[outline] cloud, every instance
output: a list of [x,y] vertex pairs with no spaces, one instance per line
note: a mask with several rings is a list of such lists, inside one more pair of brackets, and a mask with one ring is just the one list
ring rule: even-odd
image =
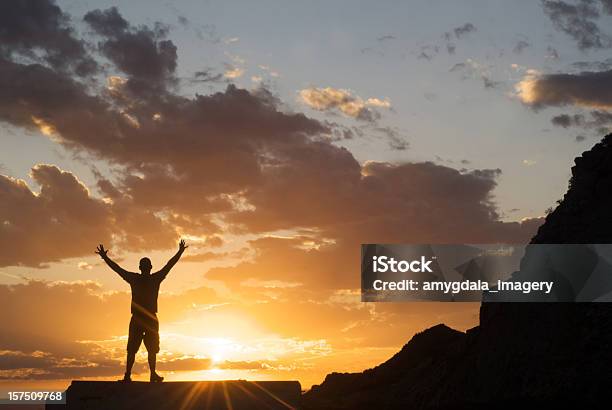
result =
[[224,75],[220,73],[214,73],[212,69],[207,68],[199,71],[195,72],[193,77],[190,81],[194,83],[203,82],[213,82],[213,83],[223,81]]
[[[116,37],[117,35],[125,33],[129,28],[129,24],[119,13],[117,7],[111,7],[110,9],[104,10],[97,9],[89,12],[84,16],[83,20],[88,23],[93,30],[102,35],[109,37]],[[183,22],[187,22],[186,18]],[[180,18],[179,21],[183,21]]]
[[301,99],[305,104],[314,109],[320,111],[331,111],[338,110],[347,116],[366,121],[373,121],[379,118],[380,114],[372,110],[371,107],[382,108],[391,108],[391,103],[387,100],[383,100],[376,98],[369,98],[365,100],[352,94],[349,90],[327,87],[325,88],[309,88],[300,90],[299,94]]
[[244,73],[244,69],[237,67],[230,67],[232,66],[228,67],[224,73],[224,77],[228,78],[229,79],[235,79],[241,77]]
[[449,70],[449,72],[461,72],[463,80],[471,78],[477,78],[481,80],[485,89],[495,88],[501,83],[491,79],[491,74],[490,67],[482,64],[475,60],[468,58],[465,62],[455,63]]
[[558,60],[560,58],[559,53],[556,48],[555,48],[551,46],[547,46],[545,58],[554,60]]
[[428,61],[431,61],[439,52],[439,47],[436,45],[425,45],[420,47],[419,53],[417,55],[417,59],[424,59]]
[[612,113],[607,111],[595,110],[590,112],[588,117],[584,114],[575,114],[571,115],[567,114],[562,114],[555,116],[551,119],[551,123],[556,126],[559,126],[564,128],[575,127],[579,127],[585,129],[597,129],[599,133],[606,132],[612,125]]
[[239,250],[228,252],[212,252],[208,251],[197,253],[192,253],[183,257],[182,260],[192,262],[204,262],[223,259],[234,259],[244,258],[248,253],[248,248],[244,248]]
[[522,53],[524,49],[528,48],[531,44],[528,42],[524,40],[518,40],[516,44],[514,48],[513,47],[513,52],[516,54],[520,54]]
[[[32,191],[24,181],[0,175],[0,247],[5,250],[0,257],[0,266],[20,265],[39,266],[45,263],[62,259],[91,254],[94,245],[101,242],[109,243],[115,234],[117,243],[122,243],[128,249],[148,248],[144,244],[143,236],[155,235],[156,240],[147,242],[154,247],[164,247],[172,244],[177,236],[175,230],[147,211],[131,207],[124,209],[120,203],[110,204],[92,197],[88,189],[72,174],[51,165],[36,165],[31,172],[31,177],[41,187],[38,193]],[[117,223],[115,218],[121,218],[121,224]]]
[[[443,33],[442,37],[446,44],[445,46],[448,54],[451,55],[455,53],[456,49],[456,44],[452,42],[453,34],[455,39],[459,40],[464,37],[470,33],[477,31],[476,25],[468,22],[461,26],[456,27],[449,31]],[[438,53],[439,49],[437,46],[431,48],[431,46],[421,47],[421,53],[418,58],[424,58],[430,60]],[[432,52],[427,52],[427,47],[434,51]]]
[[88,262],[82,261],[77,264],[78,269],[83,270],[89,270],[93,269],[93,265],[89,264]]
[[107,208],[102,202],[91,198],[86,187],[71,174],[64,172],[53,166],[39,165],[32,169],[31,177],[41,186],[40,193],[36,194],[30,190],[24,181],[0,175],[0,246],[4,250],[0,259],[0,266],[22,264],[32,266],[36,266],[42,263],[84,254],[97,240],[110,240],[111,232],[109,228],[111,216]]
[[551,123],[556,126],[561,126],[559,127],[567,128],[573,125],[581,125],[584,121],[584,116],[577,114],[572,116],[565,114],[560,115],[556,116],[551,119]]
[[164,39],[168,33],[168,27],[160,23],[155,23],[153,28],[144,25],[137,27],[133,27],[121,16],[116,8],[112,7],[106,10],[97,9],[86,13],[83,19],[103,40],[98,43],[98,50],[120,70],[128,76],[128,83],[133,92],[149,92],[161,83],[172,82],[177,64],[177,48],[171,40]]
[[575,74],[543,74],[530,69],[520,82],[516,84],[515,88],[517,95],[522,102],[535,108],[541,108],[549,106],[562,106],[571,105],[591,108],[610,109],[612,105],[612,70],[595,72],[588,71]]
[[453,29],[453,32],[456,38],[459,39],[470,33],[477,31],[477,29],[475,25],[471,23],[468,22],[461,26],[457,27]]
[[573,68],[580,71],[606,71],[612,69],[612,57],[602,61],[580,61],[572,63],[571,66]]
[[[276,177],[268,180],[256,191],[249,194],[249,201],[256,210],[235,215],[235,221],[244,225],[251,232],[275,231],[287,226],[302,227],[318,227],[318,237],[335,239],[338,244],[328,246],[341,252],[345,245],[353,252],[357,252],[359,241],[381,241],[400,242],[409,235],[426,243],[440,241],[525,241],[535,225],[505,224],[497,221],[497,213],[489,198],[500,170],[480,170],[464,173],[450,168],[429,163],[395,164],[368,162],[361,167],[350,155],[332,152],[317,162],[319,172],[317,178],[302,168],[309,162],[305,152],[295,154],[303,159],[303,165],[294,162],[292,168],[284,167]],[[309,198],[326,198],[326,208],[316,208]],[[296,184],[302,186],[301,190],[290,189]],[[322,281],[318,275],[313,275],[313,281]],[[283,202],[274,201],[282,196]]]
[[1,2],[0,7],[0,58],[20,58],[33,62],[44,62],[58,70],[68,70],[80,76],[93,74],[98,68],[98,64],[87,54],[85,42],[77,38],[73,29],[69,24],[69,18],[52,0],[41,0],[36,2],[18,1]]
[[553,23],[555,28],[567,34],[575,40],[579,48],[583,50],[592,49],[608,48],[612,46],[612,42],[610,38],[607,34],[602,32],[596,22],[600,17],[602,11],[598,6],[599,3],[603,4],[603,11],[608,14],[611,14],[608,0],[579,0],[573,3],[563,1],[543,0],[542,2],[543,10]]
[[383,135],[387,139],[389,147],[394,150],[402,151],[408,149],[410,144],[404,136],[402,136],[398,129],[391,127],[387,126],[385,127],[378,127],[374,128],[375,131]]

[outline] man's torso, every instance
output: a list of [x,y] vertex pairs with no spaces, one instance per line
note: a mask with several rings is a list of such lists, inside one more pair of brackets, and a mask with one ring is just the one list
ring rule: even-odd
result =
[[136,274],[130,282],[132,293],[131,313],[137,315],[152,316],[157,312],[157,302],[160,284],[159,278],[156,274],[148,275]]

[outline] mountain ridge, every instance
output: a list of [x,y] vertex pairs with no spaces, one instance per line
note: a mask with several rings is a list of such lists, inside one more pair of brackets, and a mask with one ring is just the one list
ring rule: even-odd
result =
[[[610,403],[612,380],[612,307],[605,303],[482,303],[479,325],[463,333],[439,324],[417,334],[392,358],[378,366],[360,373],[333,373],[303,396],[305,409],[398,409],[403,408],[437,410],[507,408],[569,408],[600,407],[603,402]],[[612,243],[612,133],[575,160],[567,193],[538,230],[530,243]]]

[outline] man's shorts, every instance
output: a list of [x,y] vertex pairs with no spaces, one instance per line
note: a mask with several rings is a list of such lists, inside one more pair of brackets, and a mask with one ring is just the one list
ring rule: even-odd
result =
[[156,316],[150,317],[146,317],[139,315],[132,315],[132,316],[129,326],[129,334],[127,348],[128,353],[136,353],[138,350],[143,340],[146,348],[149,353],[158,353],[160,349],[159,328],[159,323]]

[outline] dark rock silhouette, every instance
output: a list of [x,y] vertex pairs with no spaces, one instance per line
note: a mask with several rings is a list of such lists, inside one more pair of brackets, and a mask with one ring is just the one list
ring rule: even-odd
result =
[[74,381],[68,389],[66,405],[47,405],[47,409],[94,410],[162,410],[229,409],[236,410],[281,409],[286,410],[299,407],[300,397],[300,384],[296,381],[286,381],[250,382],[239,380],[235,381],[185,382],[167,382],[159,383],[137,382],[124,383],[118,382]]
[[[304,408],[309,409],[437,409],[609,408],[612,403],[612,305],[605,303],[482,303],[480,311],[480,325],[464,333],[455,331],[443,325],[438,325],[416,335],[390,360],[372,369],[352,374],[331,373],[320,386],[314,386],[303,398]],[[546,219],[531,243],[612,243],[612,133],[575,160],[568,191],[558,206]]]
[[612,134],[609,134],[591,149],[575,159],[575,166],[571,168],[572,174],[569,184],[569,189],[554,211],[547,216],[545,223],[541,226],[531,242],[536,243],[612,243]]

